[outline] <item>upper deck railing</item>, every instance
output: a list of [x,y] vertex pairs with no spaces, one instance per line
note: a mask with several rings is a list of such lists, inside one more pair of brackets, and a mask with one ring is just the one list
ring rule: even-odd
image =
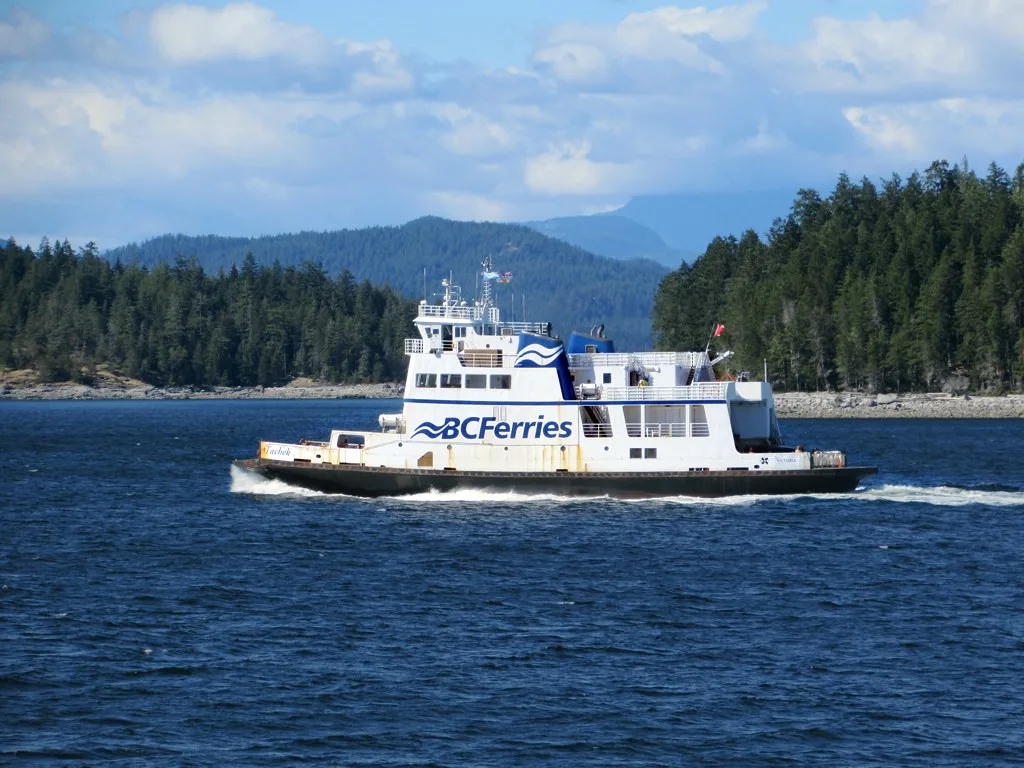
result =
[[502,322],[497,325],[497,331],[499,335],[516,335],[523,332],[545,335],[550,335],[551,327],[550,323],[518,322]]
[[637,363],[647,367],[663,365],[675,366],[700,367],[704,362],[707,356],[702,352],[639,352],[635,353],[597,353],[575,354],[569,355],[569,363],[571,368],[611,367],[626,366]]
[[495,307],[486,308],[475,305],[471,306],[445,305],[428,304],[422,300],[419,304],[417,318],[444,319],[478,321],[484,321],[490,323],[498,323],[500,316],[500,311]]
[[726,400],[729,382],[705,382],[688,386],[670,387],[601,387],[599,400],[634,401],[640,402],[649,401],[675,401]]

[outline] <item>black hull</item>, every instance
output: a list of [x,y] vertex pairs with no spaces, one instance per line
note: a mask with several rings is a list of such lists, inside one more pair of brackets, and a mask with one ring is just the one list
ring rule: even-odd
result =
[[247,459],[234,462],[242,469],[310,489],[368,497],[407,495],[435,491],[444,492],[465,489],[480,489],[575,496],[609,496],[622,498],[672,496],[717,497],[739,495],[840,493],[853,491],[861,479],[877,472],[875,467],[853,467],[782,471],[734,470],[711,472],[637,472],[621,473],[599,472],[578,473],[568,472],[540,473],[486,472],[404,469],[350,465],[317,465],[261,459]]

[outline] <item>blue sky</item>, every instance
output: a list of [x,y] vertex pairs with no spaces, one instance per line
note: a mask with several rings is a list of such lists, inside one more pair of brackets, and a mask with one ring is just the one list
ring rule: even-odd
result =
[[417,2],[413,0],[198,3],[139,0],[33,0],[20,5],[0,1],[0,164],[0,231],[32,245],[42,234],[110,246],[167,232],[252,234],[398,223],[426,213],[465,219],[521,220],[611,210],[640,194],[829,186],[838,174],[881,176],[926,167],[934,158],[968,159],[980,169],[993,160],[1011,170],[1023,159],[1024,89],[1015,73],[1024,70],[1024,3],[1019,0],[756,0],[696,3],[631,0],[550,0]]

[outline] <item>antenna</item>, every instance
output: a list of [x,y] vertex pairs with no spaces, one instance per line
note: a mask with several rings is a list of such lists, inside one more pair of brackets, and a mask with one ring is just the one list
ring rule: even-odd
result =
[[492,263],[490,255],[486,255],[482,263],[483,271],[481,275],[482,280],[481,297],[481,306],[488,309],[492,304],[493,297],[492,294],[492,286],[490,277],[492,270]]

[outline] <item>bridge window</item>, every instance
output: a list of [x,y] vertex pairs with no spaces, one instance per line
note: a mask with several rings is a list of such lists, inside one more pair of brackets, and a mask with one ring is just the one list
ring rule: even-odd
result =
[[461,374],[441,374],[440,387],[443,388],[461,388],[462,384],[462,378]]
[[421,373],[416,375],[416,387],[423,388],[432,388],[436,387],[436,374],[430,373],[431,374]]
[[467,374],[465,378],[465,387],[473,389],[486,389],[486,375],[482,374]]
[[511,389],[511,375],[505,374],[495,374],[490,376],[490,389]]

